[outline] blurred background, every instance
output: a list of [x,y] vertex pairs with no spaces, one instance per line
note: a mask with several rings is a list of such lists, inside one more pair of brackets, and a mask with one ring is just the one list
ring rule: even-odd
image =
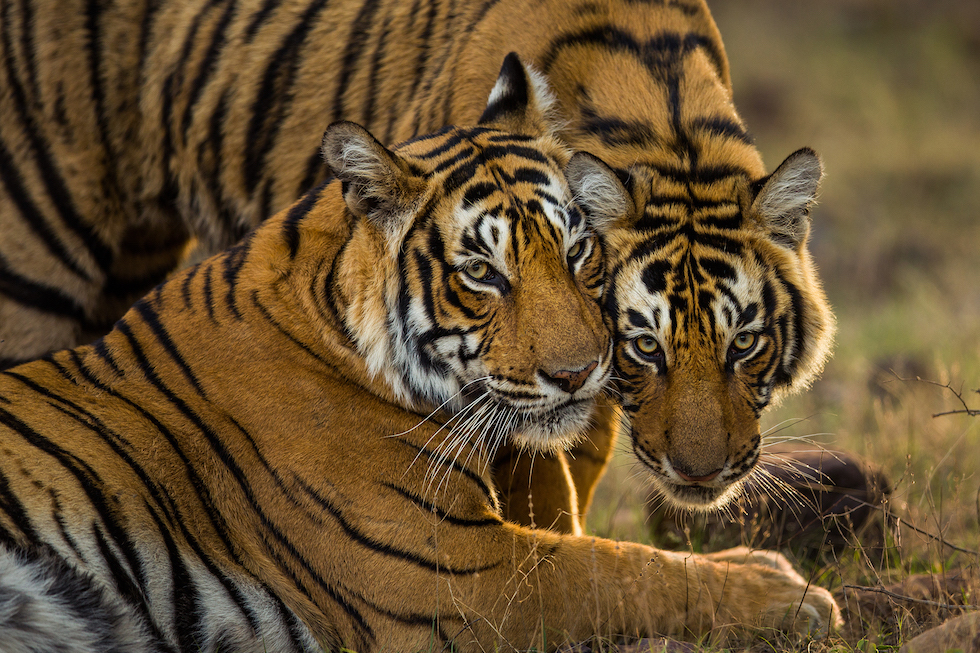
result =
[[[890,505],[908,525],[891,544],[892,557],[885,569],[836,570],[838,582],[867,582],[917,571],[942,571],[954,566],[977,568],[978,556],[946,547],[915,529],[939,535],[969,551],[980,549],[980,416],[933,414],[964,408],[952,390],[956,390],[971,409],[980,409],[980,162],[980,0],[709,0],[730,57],[736,103],[770,170],[800,146],[811,146],[822,156],[826,173],[813,219],[812,249],[840,324],[835,353],[821,380],[809,391],[766,413],[763,427],[779,429],[779,436],[810,438],[817,448],[857,453],[885,471],[894,486]],[[589,520],[589,529],[601,535],[649,541],[650,521],[643,506],[652,493],[621,442],[621,452],[603,483]]]

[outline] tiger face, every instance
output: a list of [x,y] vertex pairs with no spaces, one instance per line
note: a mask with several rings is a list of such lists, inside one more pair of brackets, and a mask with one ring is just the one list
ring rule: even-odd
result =
[[[695,509],[725,504],[751,472],[761,452],[760,414],[779,395],[808,383],[824,364],[834,322],[805,247],[809,229],[808,208],[814,200],[822,166],[813,151],[801,150],[789,157],[770,177],[755,182],[728,179],[720,188],[689,186],[685,192],[675,188],[674,202],[652,229],[617,230],[609,237],[610,271],[606,310],[616,342],[616,366],[635,453],[652,472],[655,484],[668,501]],[[699,207],[696,221],[691,216],[691,207]]]
[[[449,129],[402,145],[395,155],[367,136],[352,147],[351,126],[330,129],[323,150],[331,169],[346,183],[345,199],[354,213],[368,216],[356,245],[377,264],[379,288],[352,293],[346,314],[348,327],[374,375],[383,376],[401,401],[417,409],[439,407],[455,415],[453,423],[484,434],[492,448],[508,439],[540,451],[564,448],[587,427],[596,396],[609,378],[612,344],[599,309],[605,265],[599,238],[622,213],[625,193],[583,192],[583,186],[615,189],[616,175],[600,161],[583,154],[571,157],[549,132],[543,112],[550,100],[547,89],[512,56],[507,59],[478,129]],[[584,212],[571,200],[573,192],[589,205]]]

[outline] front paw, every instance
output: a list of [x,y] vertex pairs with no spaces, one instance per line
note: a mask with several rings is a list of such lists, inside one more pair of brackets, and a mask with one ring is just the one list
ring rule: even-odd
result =
[[744,546],[735,547],[712,553],[702,554],[704,558],[716,562],[729,562],[739,564],[751,564],[769,567],[795,577],[802,582],[802,578],[798,575],[792,563],[782,554],[775,550],[755,549]]
[[764,620],[766,624],[788,632],[798,633],[816,637],[824,637],[843,624],[840,610],[830,592],[823,588],[812,584],[808,585],[797,573],[781,575],[781,579],[773,579],[767,594],[767,605],[764,611]]

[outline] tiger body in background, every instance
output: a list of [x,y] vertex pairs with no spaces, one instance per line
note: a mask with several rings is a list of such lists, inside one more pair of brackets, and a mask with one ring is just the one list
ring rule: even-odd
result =
[[[564,123],[559,136],[574,149],[592,152],[614,168],[630,192],[632,219],[610,239],[608,315],[617,347],[627,434],[668,498],[701,507],[725,500],[760,455],[759,414],[778,395],[805,386],[820,370],[829,350],[834,322],[806,247],[808,217],[821,167],[814,154],[802,150],[770,178],[733,105],[728,64],[717,28],[701,0],[444,2],[437,0],[230,0],[103,3],[47,0],[3,5],[0,15],[0,87],[0,193],[0,357],[10,363],[99,335],[133,301],[178,264],[191,233],[208,252],[228,245],[326,176],[317,148],[321,130],[335,118],[356,120],[389,144],[450,124],[473,124],[505,54],[514,50],[550,79]],[[617,417],[601,405],[597,429],[567,457],[560,452],[533,463],[504,447],[496,464],[508,519],[579,533],[595,482],[611,452]]]
[[546,121],[547,92],[510,56],[477,129],[447,128],[391,151],[348,121],[331,125],[323,139],[324,156],[339,179],[317,187],[232,248],[174,276],[135,304],[103,339],[0,372],[0,641],[5,651],[317,651],[409,651],[549,647],[598,635],[706,632],[715,625],[737,624],[825,630],[840,618],[829,594],[792,573],[755,565],[738,566],[632,544],[526,528],[503,519],[490,468],[495,447],[514,438],[535,450],[563,446],[583,428],[611,370],[612,342],[599,309],[605,271],[600,237],[628,217],[629,197],[613,171],[588,154],[569,155]]

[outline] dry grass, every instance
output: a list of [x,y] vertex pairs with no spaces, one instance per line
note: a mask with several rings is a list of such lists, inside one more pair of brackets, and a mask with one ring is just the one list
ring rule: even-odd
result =
[[[785,433],[810,438],[824,448],[852,452],[878,465],[895,485],[889,507],[902,521],[882,565],[873,565],[858,547],[809,567],[826,587],[853,585],[881,588],[922,572],[948,576],[953,569],[976,576],[980,555],[980,416],[961,413],[933,415],[980,405],[980,278],[980,4],[972,0],[823,0],[796,4],[779,0],[716,0],[711,4],[731,57],[736,102],[771,169],[796,148],[808,144],[822,155],[827,173],[814,219],[813,249],[840,323],[836,354],[822,378],[808,393],[785,402],[766,416],[766,427],[803,417]],[[889,650],[955,612],[923,602],[890,602],[887,594],[877,593],[889,610],[853,620],[843,634],[806,650],[862,651]],[[600,536],[651,541],[644,502],[650,495],[635,464],[623,453],[601,486],[589,525]],[[763,638],[747,645],[754,650],[803,650],[803,644]]]

